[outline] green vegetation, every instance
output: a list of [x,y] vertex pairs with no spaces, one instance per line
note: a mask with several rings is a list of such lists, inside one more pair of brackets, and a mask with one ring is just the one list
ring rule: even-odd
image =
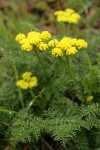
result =
[[[22,0],[18,2],[10,1],[2,1],[0,13],[0,150],[100,150],[100,44],[99,46],[100,38],[100,29],[99,25],[100,21],[99,19],[100,13],[99,0],[77,0],[75,3],[74,0],[32,0],[26,1]],[[35,50],[29,52],[21,50],[20,45],[15,39],[16,35],[20,33],[26,34],[31,31],[41,32],[47,30],[52,34],[52,37],[58,40],[62,39],[64,35],[71,38],[84,39],[88,44],[87,48],[78,50],[78,52],[73,55],[62,56],[56,57],[51,55],[52,47],[45,51],[39,51],[35,48]],[[53,12],[59,10],[63,10],[67,8],[74,9],[81,17],[78,24],[68,24],[61,22],[57,22]],[[22,89],[16,86],[16,82],[21,79],[22,74],[28,71],[32,72],[32,76],[36,76],[38,80],[38,86],[25,90]],[[37,55],[36,51],[38,51]]]

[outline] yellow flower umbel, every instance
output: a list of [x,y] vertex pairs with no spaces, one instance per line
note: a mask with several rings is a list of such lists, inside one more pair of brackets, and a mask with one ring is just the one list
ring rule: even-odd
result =
[[53,40],[52,40],[47,44],[54,47],[54,49],[53,47],[51,54],[52,52],[52,55],[57,57],[58,56],[75,55],[78,51],[78,49],[82,48],[86,48],[87,46],[87,42],[82,39],[79,39],[67,37],[63,37],[59,42],[58,40],[56,45],[55,43],[55,47],[54,44]]
[[32,44],[31,46],[29,42],[27,42],[21,45],[21,49],[24,51],[31,51],[32,49]]
[[83,48],[87,48],[87,42],[82,39],[78,39],[80,40],[77,40],[76,45],[78,48],[79,49]]
[[65,22],[70,23],[77,24],[80,19],[80,15],[76,13],[73,9],[68,8],[68,9],[63,10],[65,11],[61,10],[57,11],[53,14],[57,17],[57,21],[60,22]]
[[26,72],[22,74],[22,80],[17,81],[16,84],[17,86],[24,90],[27,90],[29,88],[30,89],[37,86],[38,84],[37,79],[34,75],[33,77],[31,72]]
[[78,52],[77,51],[75,47],[71,47],[66,50],[66,55],[74,55]]
[[52,49],[52,55],[57,56],[55,57],[62,56],[63,56],[63,53],[61,49],[59,48],[56,48]]
[[53,39],[49,41],[48,44],[49,47],[55,47],[59,42],[57,39]]
[[43,42],[40,42],[38,46],[39,48],[39,50],[44,51],[48,49],[48,45]]
[[51,38],[51,34],[47,31],[43,31],[40,36],[42,40],[49,40],[47,39]]
[[34,46],[36,50],[36,48],[42,51],[47,50],[48,49],[48,45],[44,42],[50,39],[51,38],[51,34],[47,31],[44,31],[40,33],[41,32],[32,31],[30,32],[26,35],[25,34],[21,34],[21,33],[17,35],[15,39],[17,40],[15,41],[18,41],[21,45],[21,50],[26,51],[32,51],[34,48]]
[[28,41],[29,39],[30,44],[36,45],[40,42],[42,41],[40,35],[40,33],[35,31],[32,31],[28,33],[27,36]]
[[28,90],[29,84],[28,82],[23,80],[20,80],[15,84],[22,89],[26,90],[27,88]]
[[39,84],[37,82],[37,78],[35,77],[31,77],[29,84],[29,88],[35,87]]
[[25,34],[19,33],[21,34],[18,34],[15,39],[15,40],[19,42],[23,39],[25,39]]
[[31,78],[32,73],[30,72],[26,72],[22,74],[22,76],[23,80],[30,80]]
[[55,46],[60,48],[64,51],[65,51],[72,46],[71,38],[67,37],[63,37],[60,41],[60,42]]

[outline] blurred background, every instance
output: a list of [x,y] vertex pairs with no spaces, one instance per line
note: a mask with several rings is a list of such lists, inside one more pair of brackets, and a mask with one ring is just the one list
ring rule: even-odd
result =
[[27,28],[26,30],[30,28],[32,28],[32,29],[37,27],[41,30],[48,30],[55,34],[57,32],[55,28],[55,22],[54,11],[63,9],[67,8],[71,8],[78,12],[82,17],[82,18],[79,24],[78,23],[78,28],[82,30],[83,29],[88,28],[99,29],[100,27],[100,1],[98,0],[56,0],[0,0],[0,23],[2,23],[4,25],[13,33],[20,30],[22,26],[26,26]]

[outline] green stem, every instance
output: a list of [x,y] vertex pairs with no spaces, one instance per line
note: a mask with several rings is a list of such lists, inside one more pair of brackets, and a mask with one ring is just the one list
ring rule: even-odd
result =
[[66,36],[67,34],[67,29],[68,31],[67,27],[67,24],[66,23],[62,23],[62,36]]
[[88,53],[86,59],[87,57],[87,61],[89,66],[90,71],[92,68],[92,66]]
[[41,59],[37,50],[35,50],[35,53],[38,59],[39,60],[44,72],[44,73],[46,77],[47,79],[48,77],[48,75],[45,67],[42,61],[41,60]]
[[76,24],[72,24],[72,31],[73,33],[71,34],[77,35],[78,31],[77,29],[77,25]]
[[29,104],[27,108],[28,110],[34,103],[36,99],[37,101],[37,98],[41,96],[44,91],[44,87],[40,92],[39,95],[35,96],[34,92],[30,89],[30,93],[32,98],[32,100]]
[[18,113],[15,111],[9,110],[2,108],[0,108],[0,112],[3,112],[11,114]]
[[30,89],[30,93],[32,98],[32,101],[28,104],[27,109],[28,111],[30,108],[34,103],[36,99],[36,97],[33,91]]
[[66,76],[65,75],[65,64],[63,59],[59,57],[59,59],[62,69],[62,77]]
[[67,59],[68,67],[71,78],[73,78],[73,76],[71,66],[70,59],[68,55]]
[[[18,88],[20,101],[21,103],[22,108],[24,108],[24,104],[22,92],[20,88]],[[15,61],[13,64],[14,73],[15,71],[16,83],[18,80],[18,72],[17,71]]]
[[36,97],[33,91],[30,89],[30,93],[32,98],[35,99],[36,99]]

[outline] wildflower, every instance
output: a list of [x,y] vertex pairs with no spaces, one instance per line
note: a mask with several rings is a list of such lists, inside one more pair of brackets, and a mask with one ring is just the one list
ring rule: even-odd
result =
[[71,16],[74,18],[75,18],[76,22],[80,19],[80,15],[76,13]]
[[32,51],[34,47],[34,46],[38,48],[39,48],[39,50],[43,51],[48,49],[49,45],[48,47],[48,44],[44,43],[44,41],[49,39],[50,37],[51,39],[51,34],[47,31],[43,31],[42,33],[34,31],[29,32],[25,37],[25,34],[21,34],[21,33],[16,36],[16,40],[21,44],[21,49],[25,51]]
[[59,42],[56,46],[56,47],[61,49],[62,51],[66,51],[66,49],[67,49],[72,46],[70,44],[63,41],[64,42]]
[[25,38],[25,34],[19,33],[21,34],[18,34],[15,38],[15,40],[19,42],[23,39]]
[[70,8],[66,8],[68,9],[65,9],[65,12],[69,13],[67,14],[72,14],[76,12],[72,9]]
[[30,72],[25,72],[25,74],[24,72],[22,76],[23,80],[30,80],[31,78],[32,73]]
[[82,48],[87,48],[87,42],[82,39],[78,39],[80,40],[77,40],[76,45],[79,49]]
[[22,89],[27,90],[28,88],[32,88],[37,86],[38,85],[38,81],[36,77],[31,75],[33,74],[30,72],[26,72],[22,74],[22,80],[17,81],[16,84],[16,85]]
[[56,10],[54,14],[55,16],[59,15],[63,15],[63,11],[61,10],[57,11]]
[[57,16],[57,21],[60,22],[65,22],[77,24],[80,18],[80,15],[76,13],[75,12],[73,9],[67,8],[69,9],[65,9],[64,11],[59,10],[61,11],[57,11],[53,14],[56,16]]
[[35,31],[32,31],[28,33],[27,36],[29,38],[31,38],[37,36],[39,37],[40,35],[40,33]]
[[21,45],[21,49],[25,51],[31,51],[32,49],[32,45],[29,45],[31,44],[27,42]]
[[27,88],[28,90],[29,84],[28,82],[23,80],[20,80],[15,84],[22,89],[26,90]]
[[47,31],[43,31],[40,36],[42,40],[49,40],[47,39],[51,38],[51,34]]
[[48,49],[48,45],[43,42],[40,42],[38,46],[41,51],[44,51]]
[[71,48],[67,49],[66,54],[69,55],[74,55],[78,52],[77,51],[75,47],[69,47]]
[[29,40],[30,39],[25,38],[19,41],[20,44],[30,43]]
[[52,39],[54,40],[50,40],[48,43],[48,46],[51,47],[57,46],[56,45],[60,42],[56,39]]
[[38,45],[37,44],[42,41],[41,40],[40,33],[39,32],[32,31],[28,33],[27,36],[28,41],[29,39],[30,44]]
[[71,38],[69,37],[64,37],[59,41],[64,42],[72,41],[71,40]]
[[36,77],[32,77],[29,82],[29,88],[35,87],[39,84],[37,82],[37,78]]
[[72,45],[76,45],[77,41],[77,40],[78,39],[75,38],[71,39],[71,41]]
[[56,46],[56,47],[60,48],[64,51],[72,46],[71,38],[67,37],[63,37],[60,41]]
[[86,102],[92,102],[94,97],[93,95],[89,95],[88,97],[87,95]]
[[59,48],[56,48],[52,49],[52,55],[57,56],[55,57],[62,56],[63,56],[63,53],[61,49]]
[[69,23],[72,23],[77,24],[79,19],[80,19],[80,15],[78,14],[72,14],[70,19],[69,17]]
[[[63,15],[61,15],[57,16],[57,22],[67,22],[68,20],[68,16],[66,16],[67,15],[63,13]],[[65,18],[67,17],[67,19]]]
[[36,36],[34,37],[28,37],[28,39],[31,45],[32,44],[37,46],[38,43],[42,41],[41,40],[40,37]]
[[70,55],[74,55],[78,52],[77,48],[80,49],[78,48],[83,48],[87,47],[87,42],[82,39],[79,39],[67,37],[63,37],[60,41],[59,40],[55,46],[54,45],[54,41],[53,40],[49,41],[48,45],[53,46],[54,46],[54,49],[52,49],[52,54],[55,56],[59,56]]

